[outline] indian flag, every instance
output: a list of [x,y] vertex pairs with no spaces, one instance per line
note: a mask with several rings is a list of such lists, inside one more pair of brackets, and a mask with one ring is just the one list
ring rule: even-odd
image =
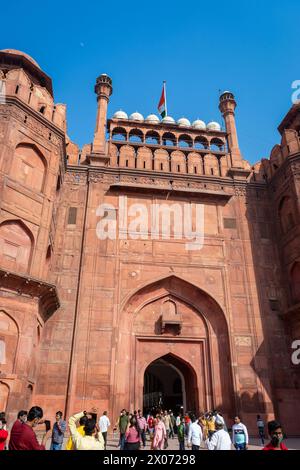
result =
[[163,85],[163,87],[161,97],[158,105],[158,109],[159,113],[161,116],[163,118],[167,116],[167,111],[166,92],[166,83],[164,80]]

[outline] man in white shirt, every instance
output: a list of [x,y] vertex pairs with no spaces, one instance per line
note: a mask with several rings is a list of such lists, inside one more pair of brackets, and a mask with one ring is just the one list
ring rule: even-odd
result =
[[242,423],[239,416],[236,416],[234,420],[236,422],[235,423],[232,428],[232,441],[237,451],[243,450],[247,450],[248,448],[248,444],[249,440],[248,433],[246,426]]
[[216,431],[211,437],[211,438],[206,440],[206,445],[209,451],[210,450],[231,450],[231,440],[229,435],[227,431],[224,430],[224,423],[223,425],[224,419],[220,420],[216,417],[215,424]]
[[192,423],[189,428],[188,439],[188,447],[192,447],[192,450],[199,450],[201,445],[202,439],[203,436],[201,427],[198,423],[195,418],[195,416],[194,415],[191,419]]
[[99,427],[102,434],[104,441],[105,449],[106,451],[107,439],[107,435],[108,429],[110,425],[110,421],[108,417],[107,416],[107,411],[104,411],[102,416],[100,418],[99,423]]

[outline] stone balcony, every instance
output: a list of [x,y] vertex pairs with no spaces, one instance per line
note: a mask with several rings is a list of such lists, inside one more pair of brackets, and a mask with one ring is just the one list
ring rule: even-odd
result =
[[190,174],[222,177],[226,176],[230,166],[226,135],[223,131],[200,130],[181,127],[175,124],[152,123],[110,119],[108,123],[109,138],[108,143],[108,153],[110,157],[110,166],[174,173],[186,173]]

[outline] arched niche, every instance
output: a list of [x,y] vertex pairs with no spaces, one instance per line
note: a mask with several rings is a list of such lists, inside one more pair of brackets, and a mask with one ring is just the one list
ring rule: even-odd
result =
[[34,243],[33,235],[26,225],[21,220],[9,220],[0,224],[0,260],[3,267],[16,272],[27,272],[30,270],[30,266]]
[[14,368],[16,357],[18,343],[19,333],[18,327],[16,323],[11,316],[7,314],[4,310],[0,310],[0,368],[1,372],[6,374],[10,374],[14,372]]
[[47,165],[46,160],[38,148],[34,145],[25,143],[21,143],[16,148],[10,171],[10,177],[36,192],[43,192]]

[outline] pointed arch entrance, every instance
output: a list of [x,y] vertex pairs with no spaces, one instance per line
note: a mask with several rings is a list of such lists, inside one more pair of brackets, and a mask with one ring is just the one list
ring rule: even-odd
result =
[[179,358],[172,354],[167,354],[151,362],[147,367],[144,374],[143,399],[143,406],[144,412],[154,408],[160,408],[168,410],[178,411],[183,408],[185,410],[198,410],[197,378],[195,372],[189,364],[187,364]]
[[227,321],[221,307],[209,294],[193,284],[175,275],[171,275],[143,286],[125,299],[120,310],[113,376],[113,389],[111,406],[116,417],[124,406],[131,410],[142,408],[144,404],[145,373],[150,365],[156,361],[163,360],[180,376],[179,371],[185,377],[184,384],[193,384],[185,389],[186,407],[198,412],[219,407],[225,415],[229,416],[233,413],[234,405],[233,378]]

